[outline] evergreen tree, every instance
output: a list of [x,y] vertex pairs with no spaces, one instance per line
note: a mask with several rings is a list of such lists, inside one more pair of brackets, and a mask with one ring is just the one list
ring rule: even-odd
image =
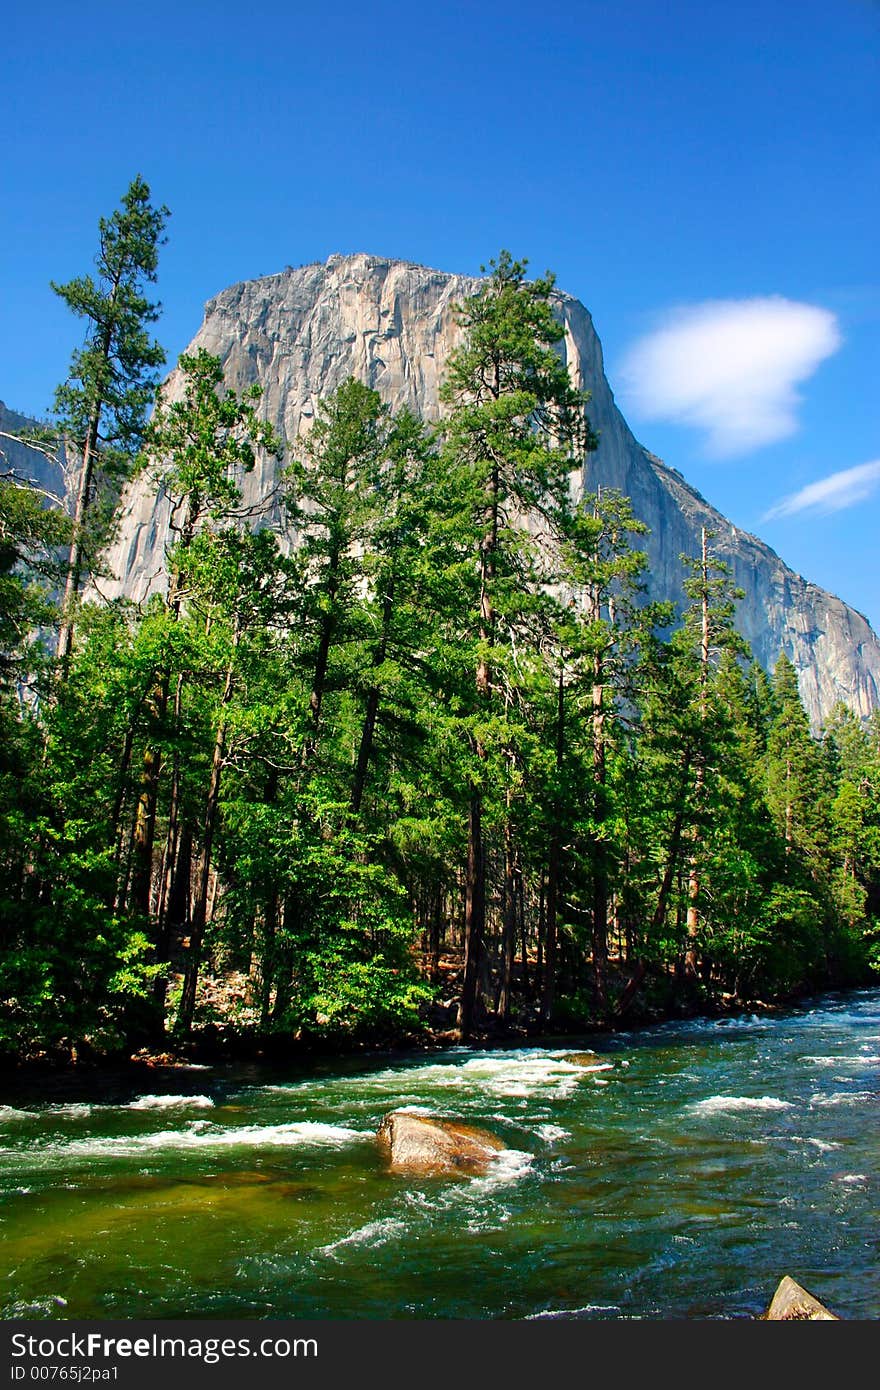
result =
[[699,841],[712,816],[710,778],[713,755],[713,735],[718,722],[711,698],[713,666],[725,651],[746,652],[746,645],[734,629],[735,603],[745,595],[731,582],[728,566],[711,553],[709,544],[715,535],[702,527],[701,532],[701,550],[698,558],[681,557],[689,573],[682,586],[691,603],[685,610],[683,625],[674,641],[686,664],[690,660],[693,697],[694,771],[691,816],[692,847],[688,864],[688,893],[684,971],[692,979],[696,976],[699,939],[701,880]]
[[772,691],[775,710],[768,733],[767,756],[768,802],[784,842],[786,877],[796,883],[804,870],[815,884],[823,877],[828,839],[827,813],[829,784],[819,746],[812,736],[807,716],[800,699],[796,671],[784,652],[779,658],[773,672]]
[[98,522],[99,474],[109,480],[112,499],[137,452],[158,379],[156,373],[166,358],[162,349],[150,336],[147,326],[158,318],[159,306],[146,298],[145,287],[156,279],[158,251],[168,214],[166,207],[153,208],[149,186],[137,175],[126,192],[119,209],[99,222],[99,250],[96,257],[97,278],[89,274],[52,288],[87,326],[85,347],[74,352],[68,379],[56,392],[55,410],[59,431],[76,446],[80,459],[77,477],[73,535],[67,567],[57,653],[62,675],[67,673],[73,633],[74,608],[92,557],[105,537]]
[[[551,821],[547,831],[551,850],[547,892],[548,911],[555,912],[559,889],[559,854],[563,842],[576,846],[569,865],[569,902],[580,907],[588,920],[594,994],[598,1011],[607,1009],[608,923],[615,862],[622,850],[617,837],[617,809],[608,765],[620,740],[625,707],[632,709],[637,687],[636,660],[640,644],[662,616],[654,605],[642,604],[645,554],[634,548],[633,539],[646,535],[647,528],[633,515],[629,501],[613,489],[585,495],[569,519],[562,551],[564,592],[571,596],[557,626],[559,671],[556,710],[557,773],[569,761],[567,794],[550,797]],[[563,801],[569,806],[569,816],[562,815]],[[549,1001],[545,996],[544,1013],[549,1018]]]
[[[552,310],[553,276],[526,282],[526,265],[502,251],[482,289],[463,306],[459,317],[465,340],[451,356],[441,397],[450,410],[444,422],[443,460],[447,470],[448,495],[455,500],[456,530],[477,582],[464,637],[474,656],[474,697],[469,738],[467,869],[465,879],[465,960],[458,1023],[462,1037],[471,1031],[477,1006],[479,977],[484,965],[486,914],[486,848],[484,842],[484,802],[490,787],[498,791],[499,768],[491,756],[509,737],[503,729],[493,731],[493,715],[504,695],[504,653],[514,649],[536,594],[553,580],[552,547],[557,544],[570,503],[570,473],[596,443],[585,414],[585,395],[572,387],[566,367],[555,347],[564,333]],[[547,945],[547,970],[554,970],[555,928],[549,929]]]
[[[325,697],[336,680],[332,666],[353,653],[356,640],[362,636],[362,600],[364,588],[364,553],[381,504],[377,484],[380,466],[387,457],[391,427],[389,407],[383,405],[377,393],[351,377],[320,406],[316,420],[289,470],[288,513],[297,531],[303,570],[302,650],[309,664],[305,679],[308,686],[309,730],[304,739],[305,752],[314,753],[320,738]],[[340,671],[339,678],[344,685],[347,677]]]

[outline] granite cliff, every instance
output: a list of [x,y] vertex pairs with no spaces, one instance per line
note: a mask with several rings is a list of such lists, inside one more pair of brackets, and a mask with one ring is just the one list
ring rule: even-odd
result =
[[[438,392],[446,361],[459,336],[453,306],[475,290],[476,280],[358,253],[229,287],[207,303],[204,321],[193,343],[221,357],[228,384],[238,390],[258,381],[265,389],[261,408],[288,441],[309,428],[320,400],[352,373],[373,387],[395,408],[405,404],[428,420],[439,416]],[[588,312],[578,300],[559,292],[555,304],[566,333],[561,347],[575,383],[591,391],[590,418],[600,437],[599,449],[585,461],[583,486],[616,487],[631,497],[634,511],[651,527],[647,547],[653,597],[681,597],[681,552],[698,554],[700,529],[704,525],[718,533],[714,543],[747,596],[739,607],[738,624],[760,662],[769,669],[784,650],[797,668],[802,695],[816,728],[839,699],[863,716],[880,703],[880,642],[863,616],[789,569],[766,544],[734,527],[682,478],[637,442],[617,408],[603,369],[601,346]],[[102,590],[141,600],[165,582],[164,559],[169,523],[169,501],[141,480],[132,484],[123,496],[121,522],[108,562],[118,581]],[[272,497],[276,465],[266,463],[243,481],[245,500],[275,525],[282,520]],[[167,389],[173,395],[180,385],[174,373]]]
[[55,461],[47,454],[13,437],[41,429],[40,422],[12,411],[0,400],[0,474],[9,474],[18,480],[33,483],[61,501],[66,497],[67,479],[64,467],[63,450],[60,463]]

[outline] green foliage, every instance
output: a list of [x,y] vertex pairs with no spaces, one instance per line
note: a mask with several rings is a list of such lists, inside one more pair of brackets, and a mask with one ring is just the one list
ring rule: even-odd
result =
[[33,678],[45,659],[35,630],[51,623],[56,613],[52,591],[64,571],[58,553],[71,534],[70,519],[59,510],[46,507],[40,495],[28,486],[9,478],[0,478],[0,699],[6,698],[15,682],[27,676]]
[[412,922],[405,894],[397,879],[379,862],[383,847],[345,824],[345,807],[324,804],[313,793],[294,808],[276,804],[268,815],[266,805],[240,798],[227,805],[228,850],[234,857],[229,873],[235,883],[223,932],[228,942],[253,919],[253,911],[270,883],[276,888],[281,904],[280,920],[263,957],[263,969],[278,985],[270,1031],[316,1036],[400,1033],[417,1026],[419,1008],[433,993],[417,976],[411,954]]
[[253,470],[259,450],[278,456],[282,447],[271,424],[258,418],[256,407],[263,389],[255,384],[240,396],[230,389],[220,390],[224,372],[219,358],[199,347],[194,354],[182,354],[177,365],[183,376],[183,397],[169,401],[160,396],[144,441],[140,467],[149,469],[155,481],[171,498],[179,534],[178,546],[185,550],[205,516],[214,521],[229,517],[240,501],[240,478]]
[[160,306],[147,298],[143,288],[156,280],[158,255],[169,210],[152,207],[149,185],[138,175],[123,195],[121,208],[99,222],[99,250],[95,261],[97,276],[87,275],[52,288],[87,326],[85,347],[74,352],[67,381],[56,391],[55,410],[60,431],[78,441],[85,441],[96,410],[100,416],[99,436],[105,468],[130,458],[137,449],[165,355],[158,343],[151,339],[147,326],[158,319]]
[[120,1045],[132,1028],[131,1003],[145,998],[156,969],[149,962],[146,937],[106,907],[106,889],[113,876],[112,856],[93,845],[93,825],[72,819],[62,832],[46,820],[31,819],[27,827],[32,846],[27,867],[29,890],[21,899],[6,893],[0,900],[0,938],[3,968],[0,1050],[25,1056],[48,1050],[70,1051],[87,1043],[100,1050]]
[[751,988],[744,993],[746,998],[760,988],[773,994],[787,994],[816,983],[822,977],[823,953],[823,917],[821,906],[812,895],[804,890],[781,883],[770,888],[763,903],[761,914],[744,950],[744,964]]

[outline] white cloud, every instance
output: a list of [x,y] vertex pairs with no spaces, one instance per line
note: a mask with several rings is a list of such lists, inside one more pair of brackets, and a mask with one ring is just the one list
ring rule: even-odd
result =
[[707,452],[716,458],[740,455],[789,436],[798,430],[797,409],[801,400],[796,388],[813,374],[821,362],[841,346],[842,338],[835,315],[827,309],[775,296],[740,300],[713,300],[675,310],[659,328],[636,342],[623,360],[621,378],[623,391],[634,411],[646,419],[664,419],[704,430]]
[[825,513],[841,510],[869,497],[880,484],[880,459],[831,474],[782,499],[763,516],[762,521],[789,516],[808,510]]

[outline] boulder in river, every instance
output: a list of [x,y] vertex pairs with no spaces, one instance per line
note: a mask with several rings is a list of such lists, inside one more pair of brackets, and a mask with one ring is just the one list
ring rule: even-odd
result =
[[832,1313],[810,1293],[789,1276],[784,1276],[777,1287],[765,1316],[765,1320],[840,1320]]
[[405,1111],[392,1111],[385,1116],[377,1132],[378,1141],[387,1150],[392,1170],[413,1172],[479,1175],[485,1172],[490,1162],[505,1145],[496,1136],[479,1128],[456,1121]]

